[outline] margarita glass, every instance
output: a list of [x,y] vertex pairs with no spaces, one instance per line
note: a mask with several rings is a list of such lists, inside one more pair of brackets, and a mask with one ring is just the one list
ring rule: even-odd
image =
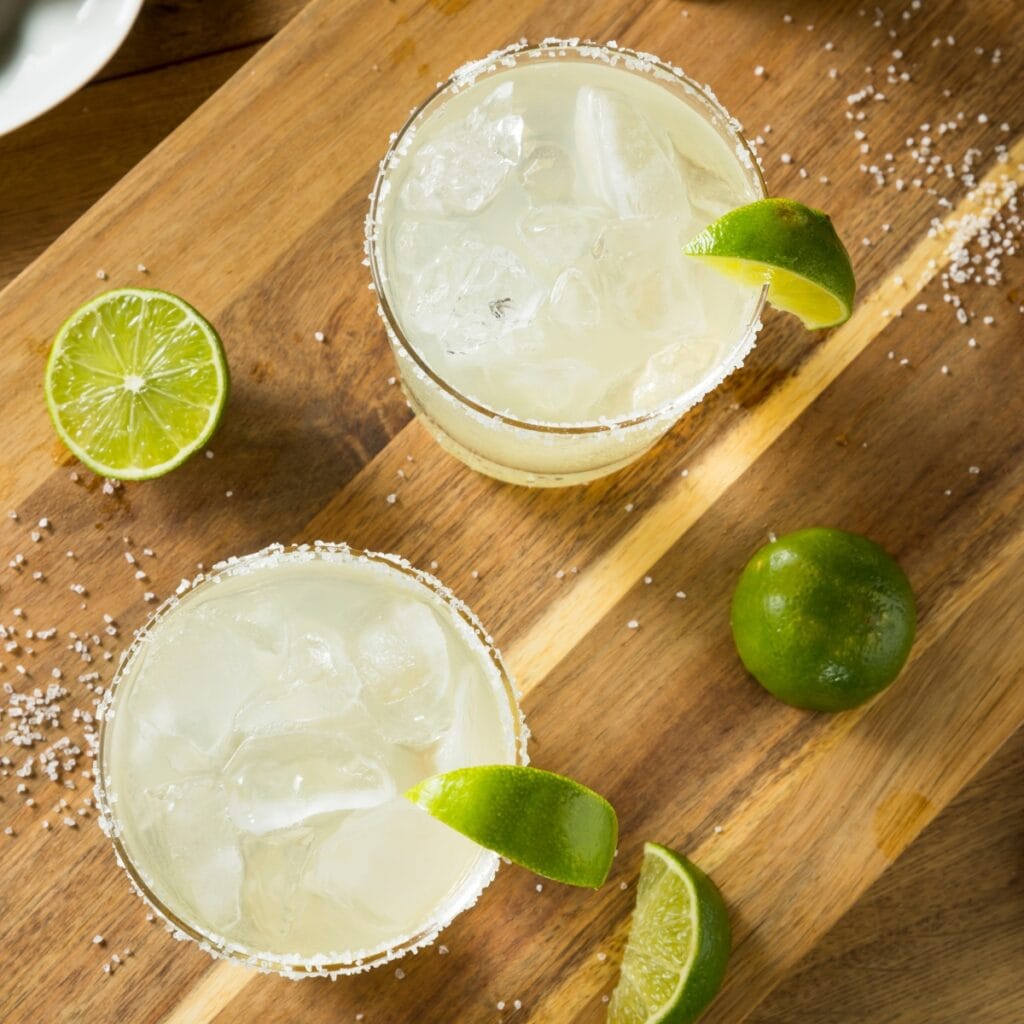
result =
[[119,859],[142,897],[181,935],[198,940],[208,952],[291,976],[347,974],[370,968],[430,942],[456,915],[474,903],[496,872],[499,858],[430,817],[403,797],[404,791],[429,775],[475,764],[524,763],[526,734],[513,684],[481,624],[441,583],[394,556],[352,551],[341,544],[277,547],[217,565],[213,573],[165,603],[134,641],[104,702],[97,793]]
[[738,126],[708,90],[648,54],[557,39],[535,47],[515,46],[463,67],[415,111],[382,160],[367,220],[367,255],[383,319],[409,402],[440,443],[473,468],[501,479],[540,487],[581,483],[612,472],[637,458],[742,361],[755,342],[765,289],[735,282],[682,255],[683,245],[726,211],[764,197],[764,180]]

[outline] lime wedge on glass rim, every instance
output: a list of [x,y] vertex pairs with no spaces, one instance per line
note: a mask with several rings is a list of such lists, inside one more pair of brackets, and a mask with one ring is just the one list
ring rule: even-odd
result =
[[724,978],[731,945],[731,934],[725,903],[713,882],[685,857],[659,844],[646,843],[629,938],[624,952],[619,981],[610,999],[607,1024],[693,1024],[712,1001]]
[[63,324],[52,346],[45,374],[46,400],[53,423],[62,441],[83,464],[99,475],[126,480],[141,480],[160,476],[181,464],[210,439],[218,424],[229,393],[229,372],[218,333],[196,310],[175,295],[151,289],[127,288],[105,292],[80,308]]
[[404,795],[437,819],[486,848],[539,875],[568,884],[596,889],[603,884],[611,867],[617,843],[617,819],[613,808],[603,797],[571,779],[535,768],[511,765],[492,765],[459,769],[425,779]]
[[849,255],[838,236],[828,215],[792,200],[769,197],[729,211],[692,239],[684,249],[685,253],[737,281],[754,286],[768,285],[768,301],[772,306],[794,314],[811,330],[836,326],[848,320],[852,311],[855,293],[855,280]]

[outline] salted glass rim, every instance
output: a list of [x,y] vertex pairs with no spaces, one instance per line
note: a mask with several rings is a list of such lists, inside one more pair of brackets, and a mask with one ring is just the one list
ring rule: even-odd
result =
[[631,74],[650,75],[655,81],[680,87],[705,108],[697,111],[727,143],[731,143],[760,200],[769,195],[758,157],[737,119],[726,110],[709,86],[700,83],[654,55],[612,43],[603,44],[585,40],[549,38],[533,46],[524,40],[463,65],[414,108],[400,131],[392,135],[377,172],[366,221],[364,247],[378,301],[378,313],[387,331],[425,376],[449,397],[478,415],[514,428],[542,434],[591,435],[626,429],[679,416],[700,402],[740,365],[755,345],[768,288],[763,285],[753,311],[727,358],[721,361],[692,388],[643,414],[566,424],[523,419],[492,408],[457,389],[428,363],[404,332],[388,295],[388,278],[383,269],[380,214],[392,165],[401,158],[403,141],[447,96],[475,83],[481,76],[510,69],[523,58],[552,57],[577,61],[598,60]]
[[400,936],[397,945],[358,956],[361,951],[343,951],[352,957],[339,959],[337,950],[306,958],[251,950],[226,938],[207,931],[174,912],[154,892],[122,840],[122,827],[115,809],[117,801],[107,767],[109,756],[107,741],[108,721],[116,716],[115,698],[141,647],[169,613],[194,594],[228,576],[244,574],[248,565],[273,564],[270,559],[317,558],[325,553],[356,562],[370,562],[400,573],[428,590],[466,625],[483,647],[499,679],[510,711],[516,765],[528,764],[527,743],[530,734],[520,705],[521,695],[489,633],[474,612],[439,579],[397,555],[350,547],[343,543],[317,541],[312,544],[271,545],[243,556],[233,556],[214,565],[211,570],[184,581],[149,617],[120,658],[117,671],[100,704],[98,745],[94,786],[101,827],[113,845],[117,862],[127,875],[133,889],[179,939],[191,939],[214,958],[232,960],[265,972],[293,978],[348,975],[366,972],[428,945],[461,914],[472,907],[495,877],[501,859],[492,853],[492,865],[469,875],[452,902],[453,908],[410,937]]

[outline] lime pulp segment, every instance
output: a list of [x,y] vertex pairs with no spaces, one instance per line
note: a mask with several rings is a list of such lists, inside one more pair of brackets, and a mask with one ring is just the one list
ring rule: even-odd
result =
[[131,288],[105,292],[82,307],[63,325],[54,342],[46,369],[45,386],[48,407],[58,434],[71,451],[91,470],[102,475],[131,481],[159,476],[178,466],[210,439],[219,421],[229,392],[228,366],[217,332],[198,312],[178,297],[156,290]]
[[692,1024],[706,1008],[722,983],[730,950],[731,934],[726,909],[720,893],[708,877],[685,858],[660,844],[647,842],[630,933],[623,959],[619,982],[611,997],[608,1014],[608,1024]]
[[539,769],[510,765],[493,765],[460,769],[430,777],[406,793],[406,797],[450,827],[513,862],[543,876],[572,885],[597,888],[605,881],[615,854],[617,838],[617,818],[611,805],[602,797],[573,780]]

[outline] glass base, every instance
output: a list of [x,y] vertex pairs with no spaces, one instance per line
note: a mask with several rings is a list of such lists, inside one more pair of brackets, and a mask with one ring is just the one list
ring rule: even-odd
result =
[[632,452],[629,456],[604,465],[583,470],[562,472],[536,472],[497,463],[464,446],[438,425],[415,399],[408,388],[403,387],[409,404],[417,416],[442,447],[474,471],[506,483],[537,488],[554,488],[583,485],[616,472],[631,464],[647,452],[648,448]]

